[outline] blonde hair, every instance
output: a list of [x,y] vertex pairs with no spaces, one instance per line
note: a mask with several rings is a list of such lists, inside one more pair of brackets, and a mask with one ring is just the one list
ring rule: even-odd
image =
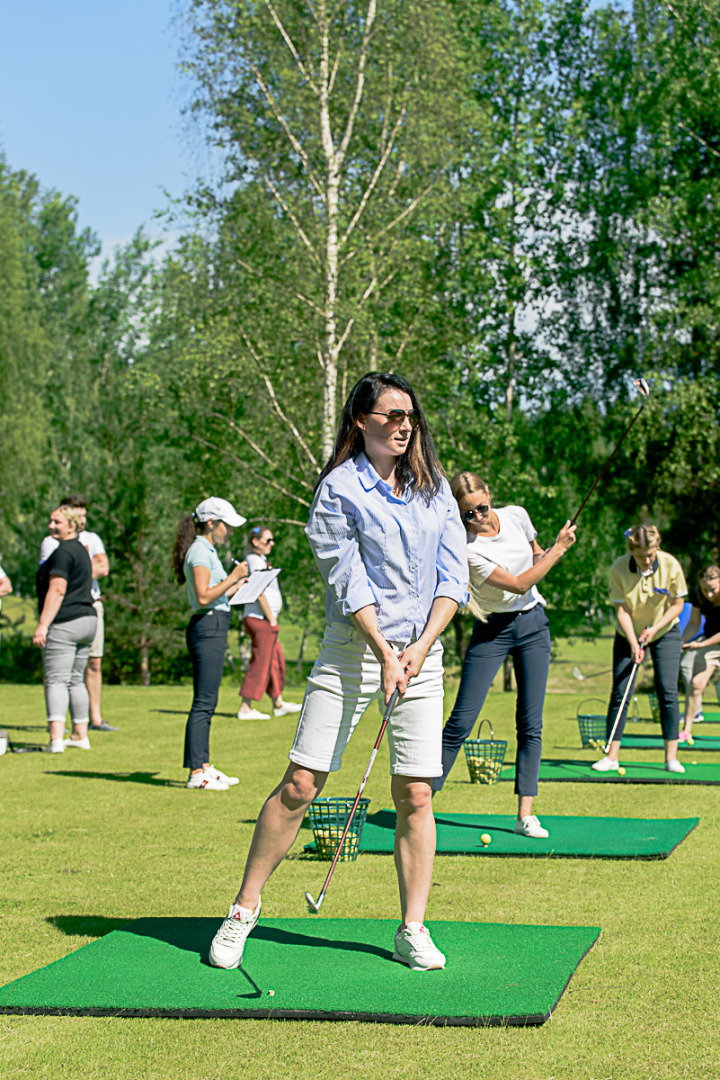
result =
[[69,525],[74,528],[77,535],[82,529],[83,508],[62,504],[54,511],[61,513]]
[[[466,495],[476,492],[490,493],[488,486],[480,476],[470,471],[461,471],[450,479],[450,487],[453,495],[458,503]],[[469,593],[469,600],[462,610],[468,611],[477,619],[482,622],[487,622],[488,612],[483,609],[473,595],[471,583]]]
[[652,525],[635,525],[626,531],[627,545],[628,551],[632,552],[636,549],[640,548],[649,549],[659,549],[661,546],[661,535],[658,529]]

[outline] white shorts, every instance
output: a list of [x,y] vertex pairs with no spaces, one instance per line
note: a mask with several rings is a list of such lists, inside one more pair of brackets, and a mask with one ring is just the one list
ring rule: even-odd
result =
[[[295,738],[289,757],[293,763],[314,770],[328,772],[339,770],[344,751],[361,717],[372,702],[381,699],[381,665],[355,627],[333,622],[326,629],[319,656],[309,677]],[[422,778],[442,776],[443,681],[442,644],[438,639],[432,647],[418,676],[410,681],[406,694],[399,699],[387,726],[391,774]],[[392,642],[392,647],[399,652],[403,646]]]
[[90,647],[89,658],[102,658],[104,653],[104,610],[102,600],[96,600],[93,604],[97,617],[97,627],[95,635]]

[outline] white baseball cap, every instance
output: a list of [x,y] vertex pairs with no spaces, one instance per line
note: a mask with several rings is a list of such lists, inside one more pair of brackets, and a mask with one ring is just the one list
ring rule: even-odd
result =
[[232,527],[239,527],[245,524],[247,519],[236,512],[232,504],[226,499],[211,497],[201,502],[195,509],[195,516],[198,521],[205,522],[211,519],[221,521]]

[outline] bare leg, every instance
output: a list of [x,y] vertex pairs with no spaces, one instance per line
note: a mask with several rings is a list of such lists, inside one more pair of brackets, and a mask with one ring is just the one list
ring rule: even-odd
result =
[[98,726],[102,724],[101,705],[102,679],[102,657],[93,657],[88,660],[84,678],[88,693],[90,722],[93,725]]
[[703,694],[715,669],[714,665],[708,665],[704,670],[694,675],[691,681],[686,701],[684,724],[684,730],[687,735],[691,734],[694,719],[702,704]]
[[409,921],[423,923],[432,880],[433,863],[436,845],[436,830],[432,807],[431,783],[429,779],[393,775],[391,789],[397,816],[394,853],[399,887],[403,929]]
[[49,731],[49,736],[51,741],[62,741],[65,733],[65,720],[61,721],[49,721],[48,725]]
[[518,812],[517,816],[519,821],[520,820],[525,817],[532,815],[533,800],[534,796],[518,796]]
[[617,762],[619,758],[619,754],[621,745],[621,740],[616,740],[611,743],[607,753],[607,757],[611,760]]
[[251,910],[255,911],[263,887],[289,850],[297,836],[308,806],[323,788],[328,774],[303,768],[291,762],[282,780],[265,802],[258,817],[245,868],[242,884],[235,902]]
[[677,759],[678,747],[678,740],[665,741],[665,760],[666,762]]

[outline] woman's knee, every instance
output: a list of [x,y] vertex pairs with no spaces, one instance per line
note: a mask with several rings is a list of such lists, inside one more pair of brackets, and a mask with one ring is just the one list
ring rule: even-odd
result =
[[282,803],[288,810],[295,811],[305,808],[319,795],[323,788],[328,774],[292,765],[287,770],[279,789]]
[[432,813],[432,789],[430,780],[422,778],[411,778],[395,775],[392,779],[392,796],[397,813],[407,817]]

